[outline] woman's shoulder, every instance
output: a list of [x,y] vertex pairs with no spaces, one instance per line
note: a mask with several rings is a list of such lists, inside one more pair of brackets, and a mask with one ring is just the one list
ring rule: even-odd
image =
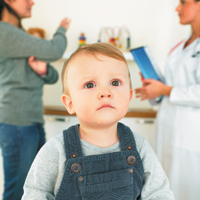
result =
[[168,54],[168,56],[172,54],[177,48],[181,46],[182,43],[183,45],[184,40],[182,40],[178,42],[173,45],[170,50]]
[[10,37],[14,37],[19,34],[21,35],[22,34],[26,32],[17,27],[11,24],[4,22],[0,21],[0,37],[1,41],[4,41],[4,37],[6,41],[6,37],[8,40]]
[[[0,33],[5,31],[8,30],[15,30],[15,29],[19,30],[19,28],[13,25],[6,22],[4,22],[0,21],[0,29],[1,29]],[[2,30],[2,28],[3,28],[3,29]]]

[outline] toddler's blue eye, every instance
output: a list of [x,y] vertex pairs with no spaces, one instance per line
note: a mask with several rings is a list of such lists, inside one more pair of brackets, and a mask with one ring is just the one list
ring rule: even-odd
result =
[[85,87],[87,88],[91,88],[95,87],[95,84],[93,83],[87,83]]
[[110,84],[113,86],[119,86],[120,84],[120,82],[118,81],[114,81]]

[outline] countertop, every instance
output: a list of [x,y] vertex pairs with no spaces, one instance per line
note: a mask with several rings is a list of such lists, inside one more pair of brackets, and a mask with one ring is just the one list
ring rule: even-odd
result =
[[[127,117],[144,118],[155,118],[156,116],[156,111],[152,109],[129,109],[126,115],[124,116]],[[76,116],[75,114],[71,115],[68,113],[64,106],[44,106],[44,114],[47,115],[54,115],[71,116]]]

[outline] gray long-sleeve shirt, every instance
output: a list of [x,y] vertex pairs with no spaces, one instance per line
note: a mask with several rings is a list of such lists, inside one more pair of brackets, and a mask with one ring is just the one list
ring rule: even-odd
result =
[[67,42],[65,34],[66,30],[63,26],[56,31],[52,40],[46,40],[37,38],[31,35],[8,23],[0,22],[0,122],[3,123],[22,126],[30,125],[34,123],[43,123],[42,89],[44,84],[51,84],[56,82],[58,78],[58,73],[53,67],[48,64],[48,74],[44,77],[37,75],[28,64],[28,59],[30,56],[34,56],[36,60],[40,60],[49,63],[61,58],[66,48]]
[[[41,149],[37,155],[32,165],[27,177],[24,187],[24,194],[21,200],[54,200],[62,179],[65,170],[66,160],[64,146],[63,135],[61,134],[50,139]],[[172,192],[169,188],[168,180],[156,156],[151,147],[145,138],[139,135],[134,133],[135,140],[136,142],[136,146],[142,160],[144,171],[143,186],[140,200],[174,200],[174,196]],[[86,156],[98,154],[102,154],[120,151],[120,146],[119,142],[112,146],[107,148],[101,148],[93,145],[81,140],[81,144],[84,156]]]

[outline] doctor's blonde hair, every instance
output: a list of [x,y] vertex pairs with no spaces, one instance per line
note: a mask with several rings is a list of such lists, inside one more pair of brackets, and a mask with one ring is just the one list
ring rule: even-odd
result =
[[68,68],[69,64],[73,62],[74,59],[78,57],[78,55],[83,54],[88,55],[92,55],[98,59],[96,55],[99,54],[107,56],[118,60],[124,62],[127,66],[129,77],[130,85],[130,89],[132,89],[132,85],[131,80],[130,73],[127,62],[122,52],[113,45],[106,43],[101,43],[102,42],[98,43],[88,44],[83,45],[76,50],[64,64],[62,71],[61,80],[62,78],[63,93],[67,94],[69,93],[68,89],[66,85],[66,80]]

